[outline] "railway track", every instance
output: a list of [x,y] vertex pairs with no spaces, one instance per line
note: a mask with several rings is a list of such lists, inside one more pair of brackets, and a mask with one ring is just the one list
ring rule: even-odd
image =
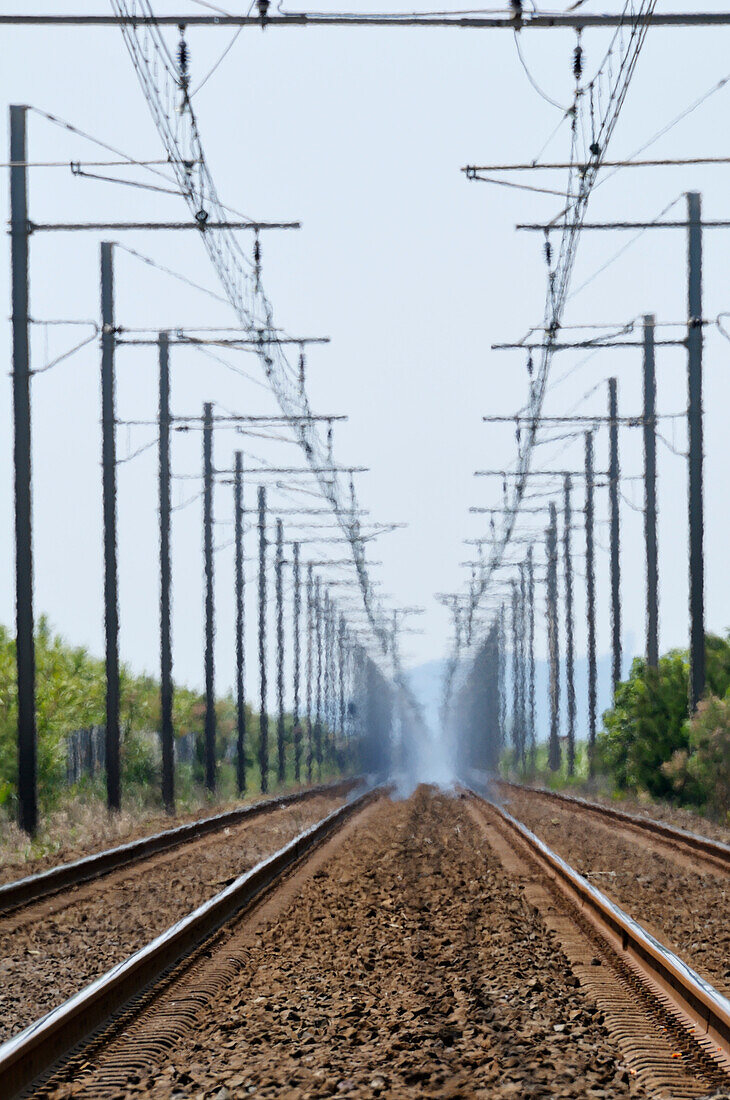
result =
[[690,832],[654,819],[641,817],[619,809],[561,793],[499,780],[498,788],[506,792],[516,792],[528,797],[533,796],[570,808],[573,812],[586,815],[605,822],[616,823],[625,831],[644,838],[649,837],[675,852],[701,862],[716,869],[730,874],[730,845]]
[[120,869],[131,867],[157,854],[174,850],[184,845],[239,824],[321,795],[345,793],[357,785],[359,779],[350,779],[340,782],[320,785],[255,803],[192,822],[66,863],[42,872],[0,885],[0,917],[30,904],[102,877]]
[[[609,1028],[624,1050],[626,1059],[642,1069],[647,1061],[646,1040],[651,1048],[654,1036],[646,1034],[657,1011],[669,1015],[671,1025],[658,1025],[669,1032],[671,1026],[681,1050],[671,1051],[671,1059],[682,1061],[682,1069],[694,1060],[700,1068],[707,1059],[726,1077],[726,1087],[730,1085],[730,1001],[586,878],[582,876],[525,825],[494,802],[476,795],[478,811],[492,833],[496,831],[516,854],[518,862],[525,859],[547,881],[549,894],[568,911],[568,924],[575,923],[580,930],[578,942],[563,920],[555,921],[555,931],[571,946],[577,967],[585,956],[585,945],[580,945],[580,937],[598,952],[625,990],[633,988],[640,994],[636,1000],[649,1006],[648,1019],[643,1019],[635,1004],[630,1011],[624,995],[609,992],[603,973],[598,979],[589,973],[596,960],[583,967],[585,982],[594,986],[608,1016]],[[669,1090],[670,1096],[689,1095],[674,1081],[671,1062],[662,1059],[653,1051],[654,1066],[650,1073],[656,1087]]]
[[369,791],[334,811],[37,1023],[0,1047],[0,1096],[165,1095],[184,1090],[297,1096],[338,1094],[425,1096],[449,1083],[499,1096],[502,1082],[547,1096],[551,1071],[564,1096],[706,1096],[730,1086],[730,1003],[514,817],[466,789],[458,800],[422,790],[406,802],[390,803]]
[[126,1008],[124,1024],[128,1023],[165,978],[177,978],[204,953],[212,950],[211,943],[226,923],[259,900],[270,889],[279,885],[292,868],[309,856],[353,815],[367,806],[374,798],[373,791],[366,791],[337,809],[296,837],[277,852],[244,874],[144,947],[0,1047],[0,1095],[7,1100],[26,1091],[51,1071],[55,1063],[69,1057],[77,1046],[86,1041],[106,1025],[113,1031],[115,1018]]

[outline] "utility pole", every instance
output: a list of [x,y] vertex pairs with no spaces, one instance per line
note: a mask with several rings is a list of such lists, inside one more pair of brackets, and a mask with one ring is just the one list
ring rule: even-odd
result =
[[571,501],[572,482],[570,475],[564,477],[564,564],[565,586],[566,636],[566,686],[568,729],[568,775],[572,777],[575,769],[575,741],[576,707],[574,671],[574,628],[573,605],[573,581],[571,535],[572,514]]
[[620,566],[620,531],[619,486],[620,475],[619,462],[617,388],[617,379],[612,377],[608,380],[609,394],[609,492],[610,514],[610,563],[611,597],[612,659],[612,681],[614,694],[621,679],[621,667],[622,663],[621,644]]
[[690,674],[689,697],[690,712],[694,713],[705,689],[706,671],[705,645],[703,539],[704,533],[703,502],[703,406],[702,402],[703,362],[702,245],[701,195],[693,192],[687,195],[688,219],[688,331],[687,336],[688,364],[689,518],[689,598],[690,620]]
[[316,651],[316,683],[315,706],[315,749],[318,773],[318,779],[321,780],[322,762],[322,684],[323,662],[322,615],[320,580],[316,578],[315,585],[314,600]]
[[345,687],[345,622],[344,617],[341,613],[339,617],[338,638],[338,669],[339,691],[339,725],[340,735],[344,747],[345,739],[346,714]]
[[158,338],[159,382],[159,442],[158,446],[159,484],[160,597],[160,683],[162,778],[162,799],[167,812],[171,814],[175,811],[172,653],[171,632],[171,509],[170,408],[169,341],[167,332],[160,332]]
[[547,621],[548,635],[550,695],[550,727],[548,760],[549,768],[553,771],[559,770],[561,761],[561,751],[559,739],[560,688],[559,683],[559,649],[557,603],[557,518],[555,504],[550,502],[550,519],[547,533]]
[[307,649],[306,682],[307,760],[307,782],[311,784],[312,780],[313,750],[313,731],[312,724],[314,638],[313,569],[310,561],[307,568],[307,586],[306,590],[307,612]]
[[277,633],[277,775],[278,784],[283,784],[285,777],[285,755],[284,690],[284,640],[283,617],[283,525],[281,519],[277,519],[277,532],[275,568],[275,589]]
[[29,322],[29,235],[28,230],[26,106],[14,105],[10,107],[10,157],[12,314],[15,530],[17,704],[18,740],[18,825],[30,836],[37,830],[37,784],[35,694],[35,652],[33,596],[31,414]]
[[300,564],[300,544],[296,541],[293,545],[293,605],[294,609],[293,666],[293,693],[294,697],[293,706],[294,773],[296,783],[300,783],[301,771],[301,750],[302,734],[300,720],[301,643],[301,587]]
[[656,400],[654,315],[645,315],[643,322],[644,345],[643,354],[643,422],[645,498],[644,523],[646,561],[647,603],[646,637],[646,661],[648,667],[656,668],[658,663],[658,582],[657,512],[656,489]]
[[258,491],[259,568],[259,610],[258,633],[260,690],[259,725],[260,730],[259,753],[260,775],[260,785],[261,793],[268,793],[268,770],[269,766],[268,749],[267,675],[266,664],[266,605],[267,601],[266,582],[266,486],[259,486]]
[[588,692],[588,747],[589,775],[593,777],[595,766],[596,715],[597,709],[597,688],[595,598],[594,516],[594,472],[593,433],[589,430],[585,434],[585,519],[586,565],[587,620]]
[[104,556],[106,707],[106,748],[107,804],[110,811],[118,811],[121,805],[120,749],[119,621],[118,594],[116,483],[115,338],[113,263],[113,243],[101,242],[101,301],[102,325],[101,346],[102,446]]
[[239,795],[246,791],[246,726],[247,722],[245,704],[245,606],[244,531],[243,484],[243,455],[238,450],[235,454],[234,490],[235,589],[236,653],[237,740],[237,788]]
[[203,414],[203,475],[204,557],[205,591],[205,786],[212,793],[216,786],[216,770],[215,749],[216,727],[214,668],[214,566],[213,519],[213,405],[205,402]]
[[499,613],[498,644],[498,693],[499,697],[498,708],[499,730],[499,750],[503,746],[505,737],[506,717],[506,678],[505,674],[506,664],[505,650],[506,646],[505,623],[505,608],[502,602]]
[[528,692],[529,738],[530,766],[533,770],[536,762],[536,731],[535,654],[534,644],[535,636],[534,579],[533,546],[529,545],[527,555],[527,588],[528,610],[528,667],[529,671]]
[[527,611],[525,571],[525,563],[521,563],[519,569],[519,593],[518,597],[519,617],[518,651],[519,655],[519,698],[520,766],[523,772],[526,766],[527,718],[526,675],[526,619]]
[[521,732],[519,727],[520,715],[519,685],[520,681],[519,664],[519,638],[518,583],[513,578],[510,583],[511,589],[512,660],[512,741],[514,766],[518,766],[520,754]]
[[325,588],[322,597],[322,612],[323,684],[322,724],[326,729],[326,735],[323,729],[323,754],[325,758],[331,754],[331,740],[332,736],[331,715],[331,691],[330,634],[330,617],[329,594]]

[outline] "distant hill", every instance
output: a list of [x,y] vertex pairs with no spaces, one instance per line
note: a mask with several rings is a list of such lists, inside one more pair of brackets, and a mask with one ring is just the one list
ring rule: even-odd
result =
[[[448,661],[441,659],[424,663],[406,672],[406,676],[411,687],[424,709],[429,725],[434,731],[439,729],[444,677]],[[549,733],[549,701],[548,690],[549,674],[547,661],[537,661],[536,666],[536,729],[538,741],[546,741]],[[587,737],[587,690],[588,678],[587,659],[583,657],[575,661],[575,680],[577,723],[576,733],[579,740]],[[609,653],[598,657],[597,668],[597,712],[599,729],[603,711],[609,707],[611,702],[611,658]],[[561,665],[560,685],[561,689],[561,729],[565,728],[567,717],[565,690],[565,670],[563,661]],[[633,654],[634,640],[630,635],[624,643],[624,654]],[[628,675],[631,659],[630,655],[624,659],[624,675]],[[510,672],[508,660],[508,706],[511,701]]]

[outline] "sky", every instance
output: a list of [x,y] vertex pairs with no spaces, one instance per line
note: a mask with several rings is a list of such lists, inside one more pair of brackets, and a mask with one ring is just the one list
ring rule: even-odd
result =
[[[525,356],[490,351],[491,343],[518,339],[543,316],[545,269],[540,235],[515,232],[516,222],[548,220],[560,207],[556,197],[466,181],[463,165],[567,157],[569,139],[562,112],[537,93],[527,77],[510,31],[349,28],[244,30],[194,100],[208,160],[223,200],[257,220],[301,220],[301,231],[262,234],[263,277],[278,320],[290,333],[332,337],[308,354],[308,388],[313,409],[350,417],[334,429],[337,460],[370,468],[357,480],[360,502],[374,520],[408,523],[371,546],[383,592],[398,605],[421,605],[420,633],[402,637],[407,666],[445,656],[451,644],[451,619],[433,593],[463,590],[473,549],[462,542],[486,533],[485,519],[467,509],[500,504],[501,486],[472,473],[514,461],[514,427],[482,423],[483,414],[512,414],[526,399]],[[98,344],[94,342],[32,382],[36,608],[71,642],[103,653],[103,626]],[[162,155],[159,140],[118,30],[3,28],[2,104],[26,102],[142,159]],[[581,239],[565,323],[625,324],[651,311],[677,337],[686,314],[686,242],[682,231],[651,231],[632,242],[630,234],[585,233]],[[157,498],[153,427],[120,427],[118,445],[122,463],[119,470],[121,653],[132,668],[156,672],[158,663]],[[648,35],[609,151],[613,160],[631,155],[727,75],[729,30],[653,30]],[[683,349],[660,349],[657,361],[659,410],[676,418],[662,421],[659,458],[660,648],[687,644],[686,437],[686,365]],[[730,520],[726,505],[728,342],[716,326],[707,326],[705,368],[706,595],[708,628],[723,632],[730,624],[730,593],[724,579]],[[99,234],[38,234],[31,241],[31,313],[36,320],[95,320],[98,315]],[[701,190],[706,217],[725,218],[728,165],[623,170],[594,191],[589,219],[653,220],[674,201],[673,215],[684,215],[684,192]],[[187,217],[183,199],[72,176],[68,168],[31,169],[29,214],[34,221]],[[179,479],[174,491],[174,661],[178,682],[201,685],[203,657],[201,515],[197,481]],[[129,329],[236,324],[230,308],[116,249],[117,319]],[[639,350],[555,356],[545,412],[605,412],[607,376],[618,377],[621,413],[640,412],[641,364]],[[227,355],[249,378],[193,351],[173,350],[173,404],[176,414],[199,415],[203,400],[240,413],[275,410],[254,356]],[[623,629],[639,650],[645,633],[639,430],[621,432]],[[0,271],[6,362],[0,404],[0,622],[13,622],[12,459],[8,244]],[[722,156],[730,88],[722,88],[646,151],[653,158]],[[230,487],[216,491],[217,661],[221,689],[233,680],[233,572]],[[559,105],[571,102],[573,32],[534,30],[521,36],[522,56],[535,83]],[[189,234],[132,232],[115,239],[217,293],[221,292],[201,243]],[[118,410],[122,419],[151,420],[157,411],[155,348],[118,351]],[[97,148],[31,112],[28,151],[32,160],[104,159]],[[705,232],[705,317],[729,311],[725,230]],[[228,29],[188,31],[194,90],[233,38]],[[33,365],[38,367],[90,334],[92,328],[33,325]],[[226,468],[235,449],[298,462],[295,449],[220,431],[216,438],[216,465]],[[606,499],[599,500],[599,650],[609,647]],[[174,471],[196,477],[201,464],[198,432],[174,438]],[[538,447],[535,464],[581,464],[582,442]],[[585,69],[592,71],[607,46],[607,31],[584,32]],[[583,562],[577,552],[577,653],[585,653]],[[188,0],[160,3],[157,12],[204,10]],[[545,173],[519,181],[554,188],[564,177]],[[107,12],[101,0],[75,0],[75,12]],[[585,10],[619,10],[619,3],[589,1]],[[253,654],[255,616],[249,612],[246,643]],[[597,465],[608,453],[605,434],[597,439]],[[0,177],[5,211],[9,206],[6,169]],[[57,5],[36,0],[32,11],[57,11]],[[545,655],[541,613],[536,648]],[[545,531],[525,520],[541,546]],[[706,11],[722,11],[723,3],[705,0]],[[320,11],[342,6],[322,0]]]

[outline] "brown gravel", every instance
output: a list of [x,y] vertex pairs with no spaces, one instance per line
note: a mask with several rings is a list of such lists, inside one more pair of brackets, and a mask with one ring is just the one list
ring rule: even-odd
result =
[[504,799],[504,806],[573,866],[682,957],[726,996],[730,996],[730,929],[727,918],[730,905],[730,875],[697,862],[694,867],[687,856],[676,855],[658,840],[622,830],[618,822],[604,824],[595,815],[582,813],[538,795],[511,792]]
[[[243,968],[153,1077],[131,1082],[116,1095],[229,1099],[245,1095],[298,1098],[331,1096],[616,1098],[645,1095],[630,1078],[607,1038],[599,1011],[585,998],[552,934],[506,874],[462,802],[420,789],[409,801],[383,804],[344,839],[335,853],[305,882],[294,901],[250,939]],[[74,1094],[72,1085],[53,1094],[59,1097]]]
[[[123,808],[119,813],[109,814],[105,806],[96,799],[74,798],[63,808],[41,819],[39,831],[33,841],[13,823],[0,820],[0,885],[103,850],[245,805],[252,805],[262,800],[260,794],[252,793],[249,797],[224,800],[219,798],[204,801],[171,817],[159,808]],[[276,795],[303,788],[292,787],[276,791]]]
[[7,1039],[146,943],[221,889],[234,878],[277,849],[340,804],[341,797],[317,796],[201,839],[169,853],[154,856],[140,864],[0,918],[0,1041]]

